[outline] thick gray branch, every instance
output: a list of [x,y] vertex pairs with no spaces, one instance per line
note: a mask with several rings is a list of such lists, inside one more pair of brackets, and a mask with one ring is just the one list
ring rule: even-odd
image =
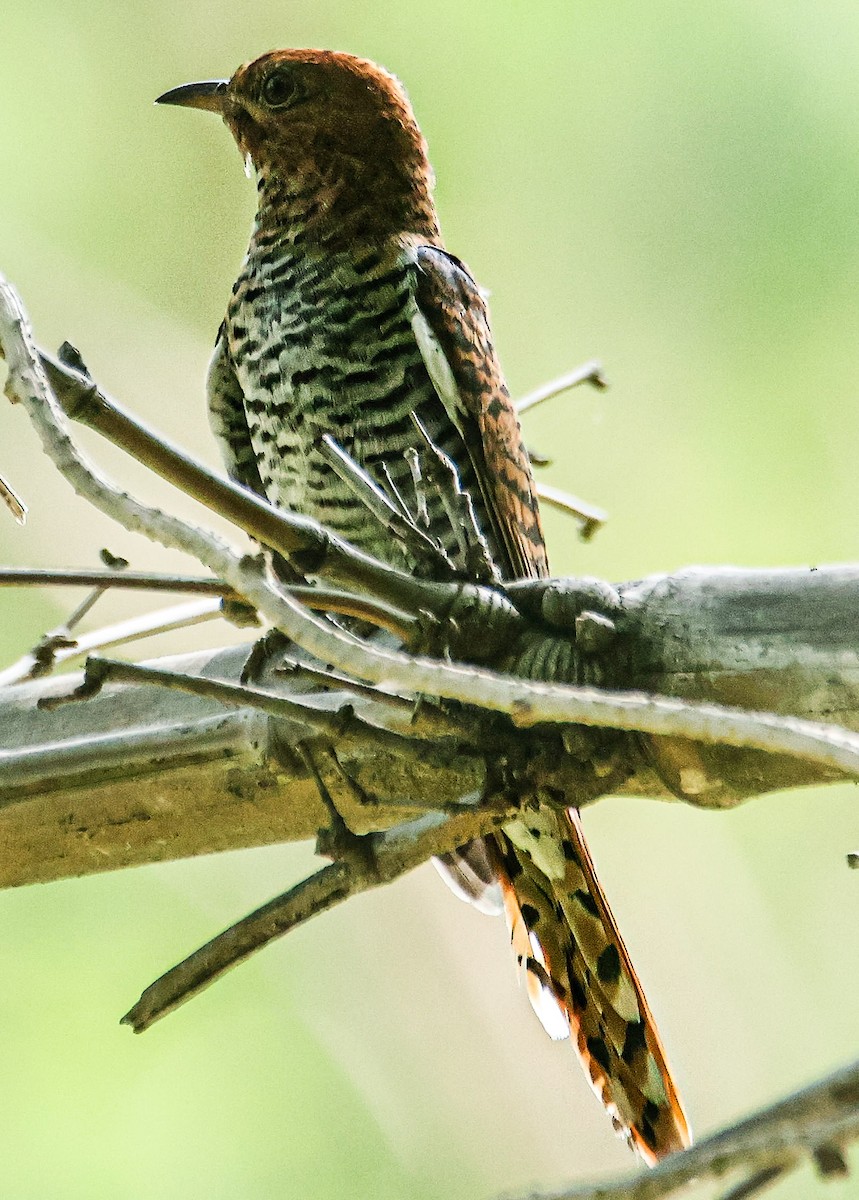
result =
[[[66,676],[4,690],[0,719],[0,886],[12,886],[231,849],[312,838],[328,819],[306,765],[294,749],[298,740],[313,735],[313,728],[271,718],[261,711],[228,709],[216,702],[154,686],[110,686],[97,696],[48,711],[35,709],[36,697],[65,695],[74,677]],[[435,744],[422,760],[381,753],[376,742],[363,747],[351,737],[348,750],[338,747],[344,767],[369,796],[382,799],[368,808],[357,803],[342,815],[355,832],[386,828],[408,816],[481,789],[485,773],[481,759]],[[248,653],[245,646],[168,661],[173,669],[236,681]],[[270,682],[283,694],[336,710],[345,697],[332,693],[308,695],[308,685],[288,676]],[[370,707],[369,701],[349,697],[358,712]],[[416,807],[404,810],[400,797],[408,797]],[[408,714],[399,717],[407,732]],[[388,726],[397,714],[385,713]]]
[[[690,568],[671,575],[655,576],[620,588],[623,608],[617,624],[621,632],[618,670],[627,686],[666,695],[807,718],[859,731],[859,565],[745,571],[729,567]],[[729,806],[758,793],[836,778],[798,759],[674,738],[652,738],[647,741],[647,755],[663,783],[679,796],[707,807]]]
[[[5,886],[229,849],[313,837],[326,816],[295,743],[313,730],[257,712],[223,708],[218,702],[150,686],[108,686],[101,695],[48,712],[35,709],[36,697],[68,692],[68,676],[0,692],[0,882]],[[615,671],[625,670],[631,685],[661,693],[760,707],[859,728],[859,653],[852,642],[859,592],[859,568],[835,567],[814,571],[693,570],[622,586]],[[726,806],[754,793],[839,777],[798,758],[654,737],[627,743],[630,775],[619,790],[659,796],[679,793],[695,804]],[[412,758],[383,753],[352,738],[336,748],[346,768],[376,803],[344,814],[355,831],[386,828],[404,818],[403,799],[421,811],[481,790],[494,751],[423,742]],[[369,696],[317,692],[299,678],[272,675],[265,683],[286,696],[335,709],[347,699],[363,714],[373,707]],[[248,651],[241,648],[170,662],[175,669],[236,681]],[[409,734],[409,710],[388,710],[384,724]]]

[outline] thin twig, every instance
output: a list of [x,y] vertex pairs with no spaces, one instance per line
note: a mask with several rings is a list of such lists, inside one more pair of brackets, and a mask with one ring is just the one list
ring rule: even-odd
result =
[[0,475],[0,499],[20,526],[26,523],[27,507],[5,478]]
[[182,592],[236,598],[234,592],[220,581],[206,577],[173,575],[143,572],[99,570],[43,569],[24,569],[0,567],[0,586],[81,586],[116,589]]
[[190,999],[263,946],[313,917],[348,898],[359,890],[346,864],[333,863],[269,902],[209,941],[146,988],[135,1005],[121,1019],[121,1024],[129,1025],[135,1033],[140,1033]]
[[721,1196],[718,1200],[747,1200],[751,1197],[759,1194],[773,1183],[784,1176],[787,1172],[786,1168],[779,1166],[764,1168],[739,1183]]
[[231,707],[259,709],[278,719],[300,723],[315,735],[336,740],[339,745],[347,748],[354,739],[364,745],[371,741],[378,750],[385,750],[402,757],[413,757],[420,754],[413,736],[406,736],[370,722],[357,715],[350,704],[345,704],[337,711],[314,707],[308,698],[296,701],[264,689],[198,675],[191,675],[160,668],[117,660],[90,657],[83,682],[73,691],[65,695],[47,697],[38,703],[40,708],[53,709],[76,699],[92,696],[107,682],[155,685],[214,700]]
[[[97,589],[87,601],[87,609],[78,608],[66,624],[43,636],[37,646],[0,673],[0,688],[49,674],[59,666],[86,658],[91,653],[203,623],[225,615],[221,599],[228,602],[239,599],[233,589],[216,579],[109,571],[16,570],[0,568],[0,586],[97,585]],[[71,638],[68,631],[108,587],[161,591],[183,591],[220,597],[214,601],[177,605],[145,614]],[[340,590],[295,585],[286,590],[313,609],[361,619],[393,633],[407,645],[419,631],[419,623],[408,614],[386,604]]]
[[373,854],[363,867],[358,857],[329,865],[218,935],[148,987],[121,1022],[140,1032],[202,990],[251,954],[313,917],[356,894],[386,884],[427,861],[432,856],[451,852],[470,838],[490,832],[510,816],[509,810],[500,808],[496,811],[469,812],[458,816],[444,816],[435,812],[381,834],[369,836]]
[[541,500],[574,518],[580,526],[579,535],[583,541],[589,541],[608,519],[608,514],[603,510],[566,491],[544,482],[538,481],[535,485],[538,496]]
[[669,1156],[649,1172],[547,1194],[530,1194],[527,1200],[663,1200],[696,1180],[722,1177],[738,1171],[747,1171],[746,1180],[760,1178],[764,1172],[776,1169],[783,1174],[813,1158],[816,1148],[824,1144],[843,1147],[859,1138],[859,1065],[858,1061],[701,1141],[691,1148]]
[[361,502],[384,531],[389,533],[405,547],[428,559],[447,576],[451,571],[451,564],[441,547],[409,517],[402,514],[398,506],[390,499],[373,479],[331,435],[327,434],[322,437],[320,447],[330,467]]
[[418,705],[415,699],[364,684],[345,675],[323,669],[301,660],[285,657],[276,669],[276,673],[300,676],[327,690],[345,690],[352,696],[365,698],[377,705],[392,709],[408,718],[409,731],[413,736],[433,740],[453,738],[462,743],[480,744],[485,747],[490,734],[485,723],[478,720],[471,713],[460,711],[449,715],[423,697]]
[[[64,622],[42,635],[36,645],[20,659],[4,672],[0,673],[0,686],[7,684],[43,677],[51,673],[64,660],[75,657],[79,652],[77,638],[72,635],[76,627],[107,592],[106,583],[98,583],[76,607]],[[125,564],[125,560],[115,559],[116,566],[106,574],[106,579],[112,578]],[[107,556],[110,552],[104,551],[102,555]]]
[[430,523],[427,502],[426,491],[421,466],[421,458],[416,448],[410,446],[403,452],[410,470],[415,500],[416,520],[420,522],[427,529]]
[[529,393],[516,403],[516,408],[519,415],[542,403],[582,384],[586,383],[600,390],[605,390],[608,386],[604,376],[601,361],[591,360]]
[[208,600],[178,605],[145,614],[77,636],[64,642],[55,642],[50,648],[50,654],[47,659],[42,648],[43,643],[0,672],[0,688],[45,676],[61,665],[80,660],[97,651],[113,648],[146,638],[187,628],[220,618],[222,614],[220,600]]
[[383,476],[389,492],[390,496],[398,510],[407,521],[417,529],[416,523],[406,504],[402,495],[393,478],[387,462],[383,458],[378,464],[380,472]]
[[314,611],[321,611],[340,616],[357,618],[390,632],[408,647],[422,632],[421,623],[415,616],[381,600],[338,589],[312,585],[283,585],[285,592]]

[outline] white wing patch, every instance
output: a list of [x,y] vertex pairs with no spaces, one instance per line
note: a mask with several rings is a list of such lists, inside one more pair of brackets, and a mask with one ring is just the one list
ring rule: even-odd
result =
[[531,971],[527,972],[527,990],[531,1005],[545,1032],[552,1040],[561,1041],[570,1038],[570,1027],[568,1018],[551,989]]
[[458,429],[462,427],[459,392],[454,375],[440,342],[432,330],[426,318],[416,305],[411,318],[412,329],[423,360],[432,383],[450,419]]

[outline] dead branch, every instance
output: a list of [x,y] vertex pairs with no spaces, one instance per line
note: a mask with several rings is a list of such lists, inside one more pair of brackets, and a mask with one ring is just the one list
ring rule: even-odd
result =
[[341,845],[338,860],[274,899],[217,936],[149,986],[122,1020],[139,1034],[261,948],[313,917],[357,894],[391,882],[433,857],[454,851],[465,840],[498,827],[513,811],[502,804],[482,806],[481,817],[476,821],[473,813],[456,815],[429,814],[385,833],[352,838],[345,852]]
[[728,1127],[665,1160],[647,1173],[548,1194],[531,1194],[526,1200],[662,1200],[693,1183],[742,1173],[743,1181],[724,1198],[753,1195],[747,1184],[752,1183],[757,1191],[762,1177],[766,1181],[792,1171],[810,1160],[822,1174],[846,1174],[844,1152],[859,1136],[859,1061]]
[[[80,493],[127,528],[194,555],[290,638],[320,660],[370,683],[386,683],[416,694],[427,693],[509,715],[520,728],[550,722],[682,737],[706,743],[726,743],[816,761],[820,766],[850,775],[859,769],[859,738],[845,730],[798,719],[663,699],[631,692],[611,693],[595,689],[560,687],[410,656],[372,646],[320,620],[268,580],[262,564],[245,556],[240,559],[220,538],[142,504],[115,487],[86,462],[63,426],[18,298],[7,284],[2,284],[3,314],[0,336],[9,366],[8,394],[24,404],[54,462]],[[98,409],[98,431],[108,432],[143,461],[156,465],[164,449],[158,441],[108,402],[92,383],[80,376],[76,385],[76,411]],[[317,543],[325,543],[325,530],[305,518],[298,519],[256,501],[252,506],[268,525],[311,533]],[[195,495],[198,468],[177,451],[169,450],[168,457]],[[516,611],[490,592],[488,611],[501,616],[499,627],[507,637]],[[216,480],[220,490],[248,505],[251,495]],[[366,563],[374,562],[338,542],[338,555],[356,555]],[[292,546],[274,541],[278,550],[307,549],[307,540],[297,546],[293,538]],[[485,643],[487,606],[485,602],[478,629]],[[473,588],[468,598],[478,603],[487,589]],[[457,589],[457,599],[468,593],[467,584]]]

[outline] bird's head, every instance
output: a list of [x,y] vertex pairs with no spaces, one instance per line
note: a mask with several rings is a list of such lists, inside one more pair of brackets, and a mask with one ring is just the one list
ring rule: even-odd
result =
[[395,76],[369,60],[337,51],[288,49],[270,52],[240,67],[230,79],[187,84],[166,92],[155,101],[212,111],[222,116],[246,160],[253,165],[265,186],[297,193],[303,190],[327,196],[327,209],[374,205],[390,216],[408,209],[425,220],[432,210],[432,175],[423,138],[404,90]]

